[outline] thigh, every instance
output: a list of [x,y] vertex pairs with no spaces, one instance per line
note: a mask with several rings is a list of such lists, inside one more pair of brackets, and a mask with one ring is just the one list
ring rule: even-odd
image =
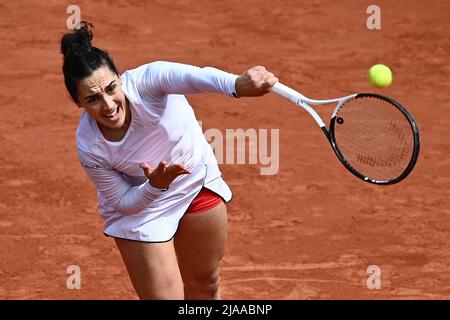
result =
[[115,238],[116,243],[126,266],[129,275],[133,285],[138,295],[142,299],[183,299],[183,286],[180,272],[178,266],[177,259],[173,243],[173,239],[167,242],[161,243],[148,243]]
[[224,202],[209,210],[200,213],[186,214],[181,221],[179,228],[175,236],[175,247],[179,265],[183,279],[195,280],[210,276],[213,273],[217,272],[220,261],[224,255],[227,239],[227,211]]

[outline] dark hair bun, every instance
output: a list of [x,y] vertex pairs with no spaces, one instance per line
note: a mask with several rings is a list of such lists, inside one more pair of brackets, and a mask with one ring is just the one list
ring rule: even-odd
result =
[[74,29],[72,33],[67,33],[62,37],[61,42],[61,52],[65,57],[74,54],[80,54],[87,51],[87,52],[91,51],[92,47],[91,42],[93,38],[93,34],[92,30],[94,27],[94,25],[85,21],[82,21],[77,29]]
[[66,87],[74,102],[78,103],[79,101],[77,88],[80,80],[84,79],[92,74],[96,70],[103,66],[107,66],[109,70],[118,76],[119,73],[114,63],[106,51],[100,49],[92,46],[91,42],[93,38],[93,33],[92,31],[94,26],[90,23],[83,21],[78,27],[71,32],[64,34],[61,39],[61,46],[60,51],[64,56],[62,70],[63,68],[64,79]]

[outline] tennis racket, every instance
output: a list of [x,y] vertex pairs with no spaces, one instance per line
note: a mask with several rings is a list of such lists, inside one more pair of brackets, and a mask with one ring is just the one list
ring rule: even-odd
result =
[[[325,134],[339,160],[355,176],[367,182],[382,185],[396,184],[407,177],[414,167],[419,154],[420,145],[418,128],[411,114],[401,105],[391,98],[377,94],[367,93],[354,94],[340,98],[328,100],[316,100],[310,99],[296,91],[280,83],[276,83],[271,90],[304,109],[312,116]],[[311,106],[325,105],[326,104],[337,104],[330,121],[328,129],[324,122],[318,114]]]

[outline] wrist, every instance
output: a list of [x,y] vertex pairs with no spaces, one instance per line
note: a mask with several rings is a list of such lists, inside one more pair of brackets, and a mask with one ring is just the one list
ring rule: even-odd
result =
[[241,97],[239,88],[240,84],[240,80],[239,82],[240,77],[237,77],[235,81],[234,90],[232,93],[232,94],[235,98],[239,98]]
[[155,186],[155,185],[151,183],[150,179],[148,179],[148,183],[151,188],[157,191],[163,192],[167,191],[169,187],[165,187]]

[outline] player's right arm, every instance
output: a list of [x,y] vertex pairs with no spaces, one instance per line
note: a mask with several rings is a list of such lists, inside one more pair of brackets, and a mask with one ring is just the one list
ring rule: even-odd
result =
[[269,92],[269,88],[279,80],[274,75],[261,66],[254,67],[239,76],[211,67],[205,67],[201,68],[196,66],[178,63],[163,61],[156,61],[143,66],[140,80],[137,86],[138,90],[142,95],[156,99],[167,94],[184,94],[207,93],[222,93],[226,95],[243,97],[260,96]]

